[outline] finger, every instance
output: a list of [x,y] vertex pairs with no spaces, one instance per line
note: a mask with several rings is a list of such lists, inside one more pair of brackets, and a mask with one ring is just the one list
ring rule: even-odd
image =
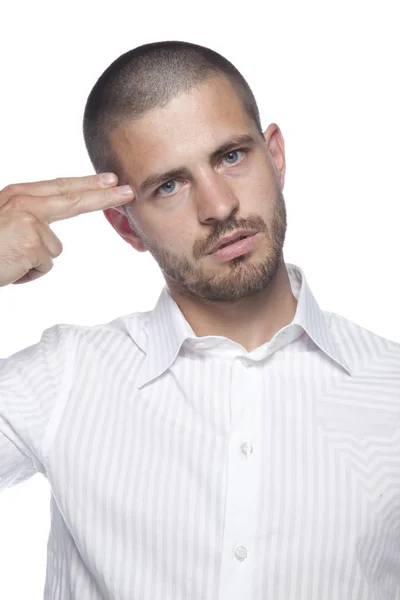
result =
[[128,194],[121,194],[119,186],[100,190],[80,191],[72,192],[67,195],[59,195],[40,198],[35,198],[31,196],[17,196],[11,199],[9,204],[10,208],[21,212],[28,212],[44,223],[49,224],[61,220],[70,218],[80,214],[101,210],[126,204],[134,199],[134,192],[130,186],[122,186],[122,188],[128,188]]
[[[67,194],[87,190],[102,189],[114,186],[118,183],[118,177],[113,173],[101,173],[103,174],[78,177],[61,177],[50,180],[12,184],[3,189],[0,193],[0,205],[4,204],[13,196],[29,195],[34,196],[41,197]],[[111,176],[111,179],[106,184],[104,176]]]
[[53,259],[59,256],[63,250],[63,246],[60,240],[48,226],[38,221],[35,226],[40,236],[42,243],[37,254],[37,264],[28,271],[27,273],[17,280],[12,283],[15,284],[20,284],[29,282],[39,278],[50,271],[53,267]]
[[53,267],[53,261],[48,252],[47,248],[44,244],[37,256],[37,261],[36,266],[32,268],[24,275],[11,284],[21,284],[26,283],[32,281],[41,277],[50,271]]
[[57,257],[62,253],[63,249],[63,244],[49,226],[37,220],[36,229],[40,236],[44,247],[47,248],[48,254],[53,258]]

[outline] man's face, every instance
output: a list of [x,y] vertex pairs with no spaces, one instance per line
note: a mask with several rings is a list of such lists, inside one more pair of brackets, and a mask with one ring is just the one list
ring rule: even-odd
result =
[[[272,280],[279,266],[286,232],[286,210],[282,192],[285,168],[283,141],[278,126],[270,126],[263,137],[249,117],[228,81],[220,77],[211,79],[172,99],[165,107],[151,110],[140,119],[124,125],[111,134],[110,141],[119,158],[124,174],[124,181],[133,187],[135,198],[130,205],[133,220],[112,209],[105,211],[108,219],[123,238],[139,251],[149,251],[160,267],[169,288],[181,295],[213,301],[233,302],[253,295],[265,289]],[[232,233],[241,227],[259,231],[253,251],[225,262],[217,262],[208,251],[222,236]],[[221,154],[214,155],[216,150],[234,138],[249,135],[254,141],[236,144]],[[146,189],[142,185],[150,176],[167,173],[182,168],[182,173],[172,176],[167,175]]]

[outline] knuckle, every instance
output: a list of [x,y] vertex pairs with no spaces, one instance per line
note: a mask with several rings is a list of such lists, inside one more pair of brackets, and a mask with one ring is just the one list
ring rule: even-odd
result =
[[28,197],[20,194],[16,194],[11,197],[9,201],[9,205],[11,209],[16,211],[20,211],[24,209],[26,205]]
[[54,180],[58,191],[62,194],[64,194],[68,189],[68,183],[66,178],[58,177]]
[[34,231],[30,234],[32,235],[25,236],[23,240],[21,241],[21,245],[24,252],[27,253],[37,252],[38,250],[41,246],[42,242],[39,234],[35,231]]
[[78,203],[81,201],[82,197],[82,193],[77,191],[68,191],[70,192],[66,192],[64,195],[67,200],[72,203]]
[[20,213],[19,220],[22,224],[31,225],[36,225],[36,224],[38,220],[32,213],[26,212]]
[[2,193],[7,196],[10,197],[11,197],[17,194],[18,192],[18,184],[10,184],[3,188]]
[[106,202],[110,201],[111,200],[115,197],[115,190],[112,188],[107,188],[103,190],[102,191],[103,197],[104,197]]
[[89,175],[91,176],[84,177],[83,182],[84,186],[88,188],[94,188],[98,187],[98,184],[97,175]]

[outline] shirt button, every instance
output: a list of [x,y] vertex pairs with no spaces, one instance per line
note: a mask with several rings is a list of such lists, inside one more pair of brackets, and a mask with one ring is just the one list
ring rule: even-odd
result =
[[247,557],[247,548],[244,546],[237,546],[235,552],[236,557],[240,560],[242,561],[243,560]]
[[250,456],[253,452],[253,446],[249,443],[248,442],[244,442],[241,446],[242,451],[246,456]]

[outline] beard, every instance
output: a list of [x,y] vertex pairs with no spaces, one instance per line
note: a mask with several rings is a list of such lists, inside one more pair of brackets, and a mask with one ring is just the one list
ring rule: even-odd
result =
[[256,249],[250,253],[239,256],[224,263],[215,263],[213,268],[207,269],[204,265],[204,243],[196,243],[194,247],[194,260],[190,260],[161,247],[154,241],[150,240],[143,232],[139,232],[136,224],[132,222],[132,217],[128,217],[132,228],[141,241],[145,249],[149,251],[159,266],[169,289],[182,296],[193,298],[200,298],[213,302],[234,302],[252,296],[265,290],[273,280],[281,262],[283,262],[283,249],[287,227],[287,216],[285,202],[280,186],[276,194],[271,222],[267,224],[257,215],[250,215],[246,222],[236,222],[232,221],[220,224],[221,234],[215,236],[216,240],[225,233],[240,228],[248,228],[253,229],[260,233],[262,237]]

